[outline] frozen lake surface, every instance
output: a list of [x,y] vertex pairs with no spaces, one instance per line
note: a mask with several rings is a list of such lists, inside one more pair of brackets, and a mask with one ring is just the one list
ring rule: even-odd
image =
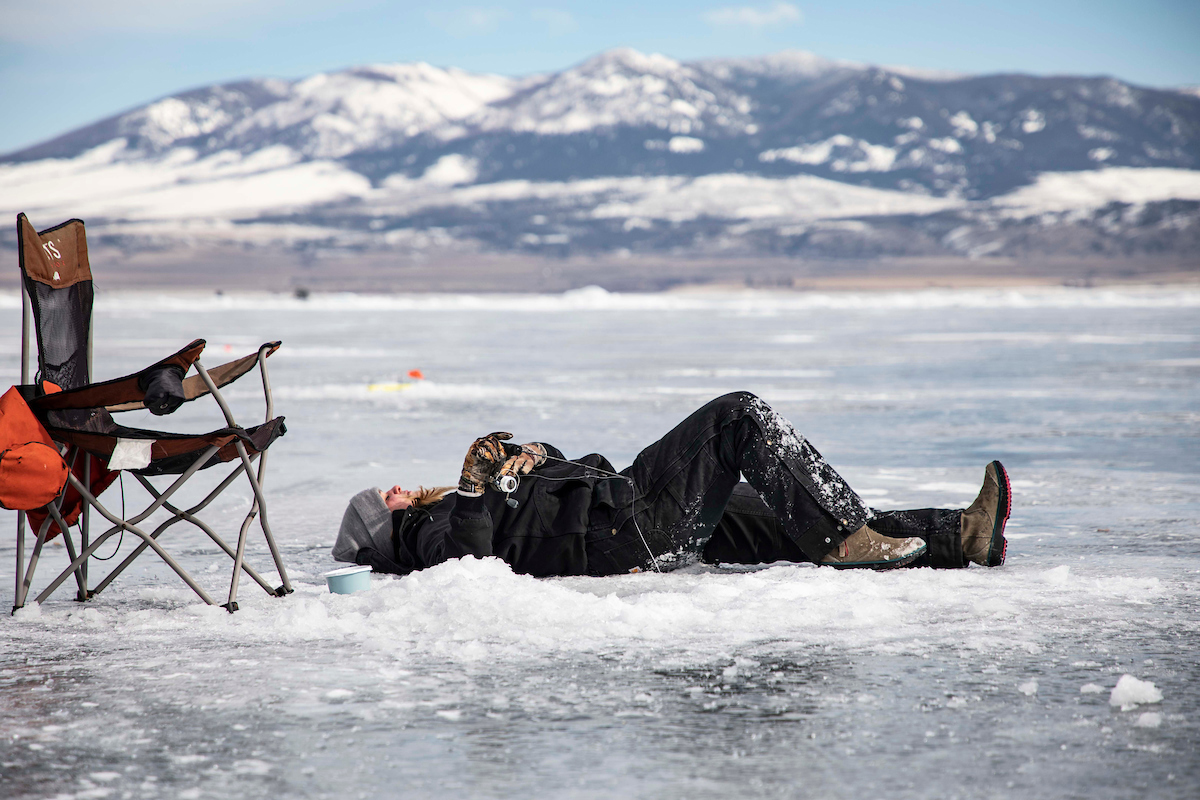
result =
[[[269,510],[297,591],[277,600],[243,579],[237,615],[205,606],[151,555],[88,605],[72,602],[73,588],[0,621],[0,795],[11,798],[390,797],[528,798],[963,797],[1197,798],[1200,788],[1200,292],[1193,289],[962,291],[824,295],[785,294],[617,296],[590,289],[553,297],[272,297],[105,295],[102,286],[95,321],[97,378],[138,370],[199,335],[209,339],[208,367],[282,338],[270,372],[290,432],[270,450]],[[963,506],[976,494],[987,460],[1002,459],[1015,485],[1008,563],[997,570],[844,572],[793,565],[544,581],[516,575],[496,560],[453,562],[400,580],[376,576],[370,592],[332,597],[321,580],[346,499],[362,487],[453,483],[470,440],[493,429],[554,443],[572,457],[599,450],[620,467],[704,400],[734,389],[752,390],[786,414],[876,508]],[[175,527],[163,542],[219,596],[229,569],[206,539]],[[19,312],[15,296],[0,296],[0,384],[18,381]],[[243,425],[260,420],[253,374],[230,392]],[[14,537],[0,535],[0,607],[11,608]],[[215,409],[204,407],[165,420],[170,431],[219,427]],[[239,489],[214,511],[224,534],[234,534],[249,490]],[[34,591],[67,563],[63,547],[49,546]],[[427,377],[406,391],[371,391],[368,385],[399,381],[414,368]],[[264,571],[270,562],[260,536],[248,557]],[[152,428],[164,422],[139,411],[122,421]],[[0,511],[0,524],[15,531],[15,513]],[[125,481],[130,508],[142,491]],[[119,487],[103,497],[120,508]]]

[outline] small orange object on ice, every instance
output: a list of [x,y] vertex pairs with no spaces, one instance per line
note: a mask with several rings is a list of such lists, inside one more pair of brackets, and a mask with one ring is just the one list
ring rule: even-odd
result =
[[415,369],[408,371],[407,377],[414,379],[423,380],[425,377],[420,369]]
[[233,349],[231,344],[226,344],[225,346],[224,344],[224,350],[229,353]]

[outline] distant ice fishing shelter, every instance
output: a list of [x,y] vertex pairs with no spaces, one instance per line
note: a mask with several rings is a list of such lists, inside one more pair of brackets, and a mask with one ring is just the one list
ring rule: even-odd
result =
[[[78,600],[87,601],[103,590],[148,549],[156,553],[206,604],[219,604],[163,547],[161,535],[182,521],[202,530],[232,561],[227,599],[221,606],[235,612],[240,578],[243,572],[270,595],[283,596],[293,591],[269,524],[263,487],[268,447],[286,431],[283,417],[275,417],[266,359],[278,349],[281,342],[266,342],[254,353],[209,370],[199,360],[206,343],[201,338],[141,371],[101,383],[92,383],[92,315],[93,287],[83,220],[74,219],[39,232],[22,213],[17,218],[19,261],[22,277],[21,382],[0,399],[0,505],[18,510],[14,612],[26,604],[39,559],[47,541],[61,534],[71,562],[34,600],[40,604],[74,575]],[[204,434],[170,433],[122,426],[114,420],[113,413],[146,409],[161,416],[203,396],[212,396],[227,426]],[[233,547],[198,516],[239,477],[248,481],[253,496]],[[220,390],[258,366],[266,409],[265,423],[247,428],[238,425]],[[132,475],[150,495],[151,503],[138,513],[128,514],[114,512],[98,498],[123,472]],[[89,584],[88,562],[106,541],[127,531],[141,542],[98,583]],[[227,464],[233,470],[198,502],[184,509],[171,499],[198,471]],[[280,580],[276,587],[244,561],[248,533],[256,519],[269,548]],[[37,375],[31,383],[32,324],[37,343]],[[160,509],[169,516],[151,529],[145,522]],[[26,524],[36,537],[26,562]],[[170,484],[157,488],[149,478],[172,476]],[[102,531],[93,536],[93,511],[100,515]]]

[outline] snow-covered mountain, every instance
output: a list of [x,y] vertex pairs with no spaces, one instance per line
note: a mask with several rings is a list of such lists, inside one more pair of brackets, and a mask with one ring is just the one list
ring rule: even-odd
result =
[[197,240],[377,250],[437,245],[460,250],[526,251],[554,254],[625,251],[688,254],[770,253],[828,258],[896,254],[1188,253],[1200,240],[1200,97],[1193,91],[1140,88],[1109,78],[949,75],[834,61],[797,51],[750,59],[717,59],[687,63],[621,48],[557,73],[515,79],[418,64],[370,65],[296,80],[252,80],[185,91],[0,158],[0,212],[26,211],[40,225],[83,216],[93,236],[119,237],[125,247]]

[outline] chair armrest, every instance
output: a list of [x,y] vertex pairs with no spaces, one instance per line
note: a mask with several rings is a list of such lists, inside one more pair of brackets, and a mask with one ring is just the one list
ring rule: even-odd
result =
[[[272,355],[281,347],[281,340],[262,344],[256,353],[244,357],[207,370],[210,377],[218,389],[233,382],[252,369],[259,363],[259,353],[265,358]],[[183,384],[186,400],[191,400],[209,394],[209,390],[199,375],[194,375],[184,380]]]
[[205,340],[197,339],[174,354],[140,371],[123,377],[42,396],[30,400],[30,406],[37,412],[73,409],[107,408],[119,410],[130,410],[144,407],[144,391],[139,384],[143,376],[166,366],[178,366],[186,373],[199,357],[206,344]]
[[[263,344],[257,352],[238,359],[207,370],[210,377],[219,388],[230,384],[255,367],[259,360],[259,352],[263,352],[263,357],[268,357],[278,350],[281,345],[280,340]],[[202,378],[197,374],[183,380],[183,389],[186,402],[202,397],[210,393]],[[113,412],[135,410],[144,408],[144,402],[139,401],[106,406],[106,411]]]

